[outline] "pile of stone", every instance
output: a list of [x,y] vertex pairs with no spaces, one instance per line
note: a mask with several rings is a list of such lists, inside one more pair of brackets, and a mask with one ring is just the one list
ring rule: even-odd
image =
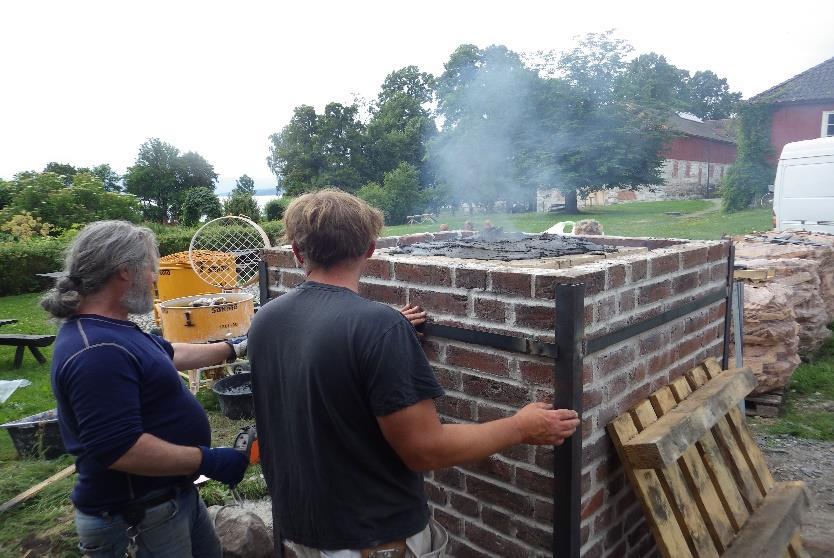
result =
[[751,366],[759,381],[759,385],[754,393],[764,393],[784,388],[802,356],[811,356],[832,333],[825,327],[834,320],[834,235],[792,231],[780,233],[773,232],[747,236],[736,242],[736,265],[749,269],[773,269],[774,275],[765,281],[748,283],[744,291],[744,351],[745,365]]

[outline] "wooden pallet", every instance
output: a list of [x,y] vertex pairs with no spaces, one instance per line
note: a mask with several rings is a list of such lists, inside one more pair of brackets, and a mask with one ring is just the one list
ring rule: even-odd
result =
[[806,556],[799,533],[801,515],[809,508],[809,495],[803,482],[775,482],[741,414],[738,403],[755,387],[756,381],[749,368],[722,371],[716,360],[710,359],[608,424],[608,430],[623,463],[628,477],[640,500],[659,549],[666,558],[715,557],[795,558]]
[[766,394],[754,395],[748,396],[745,400],[745,412],[748,416],[771,417],[777,417],[781,410],[784,400],[784,390],[779,390]]

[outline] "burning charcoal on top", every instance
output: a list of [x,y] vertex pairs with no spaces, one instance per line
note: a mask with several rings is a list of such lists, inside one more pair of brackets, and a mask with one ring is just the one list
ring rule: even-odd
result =
[[393,248],[391,254],[407,254],[419,256],[443,256],[466,259],[510,261],[559,257],[569,255],[575,255],[617,252],[614,246],[603,246],[587,240],[568,236],[546,234],[536,235],[526,235],[522,233],[503,233],[500,238],[491,235],[482,235],[466,239],[421,243]]

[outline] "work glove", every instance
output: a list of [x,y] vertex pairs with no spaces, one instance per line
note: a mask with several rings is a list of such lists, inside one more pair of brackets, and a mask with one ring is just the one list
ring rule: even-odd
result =
[[232,448],[210,448],[203,446],[199,446],[202,453],[202,460],[197,472],[199,474],[223,483],[233,488],[241,481],[248,466],[248,461],[242,452]]
[[225,343],[229,345],[232,351],[227,361],[229,363],[233,362],[238,359],[246,356],[248,343],[248,338],[244,336],[224,340]]

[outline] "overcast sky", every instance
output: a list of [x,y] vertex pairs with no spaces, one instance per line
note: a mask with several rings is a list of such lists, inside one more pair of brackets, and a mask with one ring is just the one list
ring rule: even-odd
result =
[[241,173],[251,175],[260,189],[276,183],[267,166],[268,136],[285,126],[295,106],[309,103],[320,109],[329,101],[349,102],[355,93],[373,99],[386,74],[410,63],[438,75],[453,49],[461,43],[502,44],[517,52],[569,48],[577,35],[617,28],[617,35],[631,42],[637,53],[655,50],[677,66],[691,71],[710,69],[727,78],[731,87],[748,97],[834,56],[834,8],[831,1],[751,2],[705,0],[686,2],[619,0],[476,2],[465,1],[377,2],[368,1],[242,2],[126,0],[99,2],[12,0],[0,3],[0,178],[10,179],[18,170],[40,170],[49,160],[87,166],[109,162],[120,174],[135,161],[139,145],[156,136],[184,151],[195,150],[213,164],[221,179],[217,191],[227,191]]

